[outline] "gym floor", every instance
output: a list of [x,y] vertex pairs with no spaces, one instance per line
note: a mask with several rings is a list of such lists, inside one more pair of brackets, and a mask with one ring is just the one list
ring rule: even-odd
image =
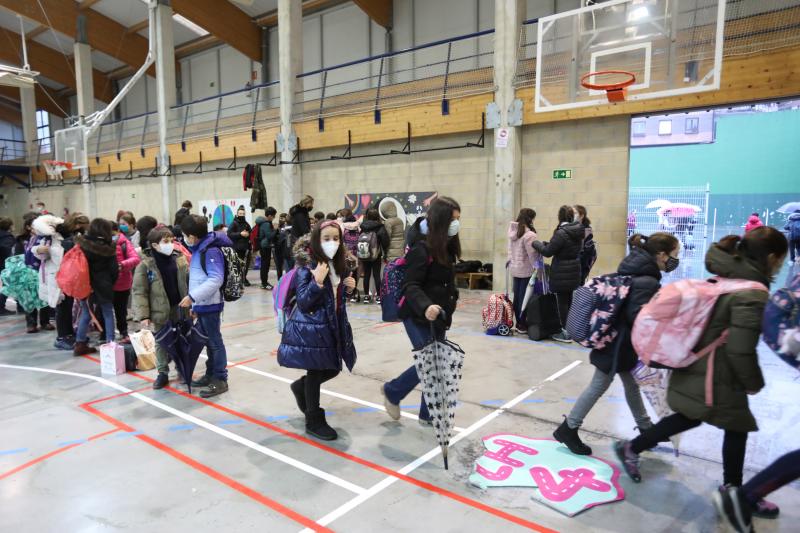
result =
[[[348,532],[395,531],[511,531],[527,529],[567,531],[718,531],[709,495],[721,480],[721,431],[705,425],[683,436],[680,457],[674,457],[669,446],[643,455],[643,483],[636,485],[623,475],[624,501],[593,508],[569,519],[531,499],[532,488],[495,488],[482,491],[466,482],[476,458],[483,453],[482,436],[505,432],[548,438],[591,377],[586,350],[578,346],[483,335],[479,313],[488,292],[465,291],[450,336],[467,354],[448,472],[444,470],[433,431],[415,422],[419,394],[407,397],[400,422],[394,422],[383,412],[379,386],[411,365],[410,345],[401,324],[381,323],[379,305],[352,304],[349,311],[359,357],[354,374],[343,374],[324,385],[323,404],[341,438],[324,444],[304,435],[304,417],[298,412],[287,384],[301,374],[278,366],[275,355],[279,340],[272,316],[271,294],[254,285],[239,302],[226,306],[223,329],[230,365],[230,392],[207,401],[186,393],[182,387],[152,391],[153,371],[101,378],[97,360],[52,349],[53,334],[26,335],[23,316],[0,318],[0,505],[3,531],[204,531],[211,530],[289,532],[318,529]],[[749,438],[746,478],[798,444],[800,384],[766,348],[760,358],[769,386],[750,401],[762,430]],[[612,439],[636,435],[618,379],[587,418],[582,435],[598,457],[613,460]],[[798,531],[800,487],[794,483],[769,497],[783,509],[778,521],[756,521],[758,531]]]

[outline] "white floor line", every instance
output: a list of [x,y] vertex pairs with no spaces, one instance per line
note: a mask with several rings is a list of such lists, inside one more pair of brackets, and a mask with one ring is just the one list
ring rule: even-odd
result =
[[[138,393],[131,393],[130,396],[189,422],[286,464],[299,469],[309,474],[334,484],[356,494],[363,494],[366,489],[278,452],[198,418]],[[132,390],[104,378],[87,374],[50,369],[14,365],[0,364],[0,368],[5,368],[63,375],[90,379],[124,393],[130,393]]]
[[[539,384],[529,389],[479,420],[454,437],[450,443],[450,448],[454,445],[487,424],[537,391],[548,382],[554,381],[579,365],[582,361],[576,360],[544,380]],[[384,490],[400,479],[393,476],[388,476],[362,493],[316,521],[320,526],[326,526]],[[437,446],[407,465],[396,471],[400,474],[407,475],[422,465],[426,463],[441,453],[441,448]],[[300,533],[312,533],[311,529],[305,528]]]

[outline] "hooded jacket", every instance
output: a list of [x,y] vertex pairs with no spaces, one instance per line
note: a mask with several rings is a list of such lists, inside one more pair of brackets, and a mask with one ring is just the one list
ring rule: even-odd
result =
[[5,268],[5,260],[13,255],[15,243],[15,239],[12,233],[0,229],[0,272]]
[[[329,275],[321,289],[317,284],[311,271],[317,267],[310,254],[310,237],[306,236],[298,240],[294,248],[295,266],[297,270],[294,280],[296,303],[286,323],[277,355],[279,365],[289,368],[324,370],[341,370],[343,362],[351,372],[357,360],[352,331],[347,317],[346,308],[347,295],[342,282],[339,285],[335,295]],[[354,266],[352,258],[348,256],[348,268]]]
[[111,303],[113,299],[113,287],[119,275],[119,270],[116,253],[116,248],[113,243],[100,240],[96,237],[87,235],[88,236],[76,236],[75,241],[86,257],[89,269],[90,283],[96,303]]
[[375,260],[377,261],[386,256],[386,252],[390,245],[390,237],[384,225],[378,221],[370,220],[362,220],[360,226],[361,234],[376,232],[377,236],[378,246],[378,255]]
[[[53,308],[63,301],[63,295],[56,281],[56,275],[60,267],[65,251],[63,244],[63,236],[56,230],[57,226],[63,223],[63,219],[48,214],[37,217],[32,223],[32,227],[39,237],[39,243],[30,250],[39,262],[39,298]],[[49,251],[44,253],[37,252],[39,246],[50,245]]]
[[277,239],[277,232],[275,229],[273,222],[269,221],[263,215],[256,218],[255,223],[258,228],[258,245],[260,249],[273,248]]
[[527,229],[521,238],[517,237],[519,224],[515,221],[509,222],[508,233],[508,244],[507,251],[509,264],[508,269],[511,276],[517,278],[529,278],[533,273],[535,263],[539,260],[540,256],[533,247],[533,242],[537,239],[537,235],[534,231]]
[[385,251],[385,260],[391,261],[404,255],[404,223],[397,215],[396,205],[390,201],[386,201],[380,208],[381,215],[384,219],[384,225],[389,238],[389,244]]
[[751,215],[748,219],[745,228],[745,234],[756,228],[764,225],[760,219],[758,215]]
[[133,245],[124,234],[120,232],[116,244],[116,255],[119,266],[119,275],[116,282],[113,287],[113,291],[127,291],[132,288],[134,271],[141,260]]
[[[246,254],[250,249],[250,242],[249,234],[252,233],[252,228],[244,217],[241,218],[237,216],[229,226],[227,234],[235,251],[240,255]],[[246,237],[241,235],[241,231],[248,231],[248,236]]]
[[[758,362],[757,347],[761,333],[762,316],[769,296],[765,291],[749,290],[721,296],[717,302],[707,327],[695,351],[699,350],[713,342],[727,329],[729,334],[727,343],[717,349],[713,369],[713,406],[705,405],[705,381],[709,357],[704,357],[688,367],[673,371],[668,391],[668,403],[672,409],[693,420],[701,420],[725,430],[748,432],[758,430],[755,419],[749,408],[747,392],[756,393],[764,387],[764,378]],[[714,244],[706,255],[706,269],[721,277],[757,281],[769,287],[769,278],[762,265],[745,257],[729,254]]]
[[784,228],[788,234],[788,239],[791,241],[795,241],[800,240],[800,210],[789,215],[787,223]]
[[[143,252],[143,258],[141,262],[136,268],[133,278],[132,297],[132,305],[134,313],[134,320],[139,321],[148,319],[157,325],[165,324],[170,316],[171,307],[162,276],[153,254],[158,252],[148,249]],[[189,264],[180,251],[173,251],[171,258],[177,263],[177,286],[180,299],[184,298],[188,293]]]
[[579,258],[582,249],[585,232],[584,226],[578,222],[562,223],[555,231],[549,243],[543,243],[537,240],[533,244],[534,248],[545,257],[554,257],[551,264],[549,285],[551,291],[557,293],[572,292],[580,286],[581,274],[581,266]]
[[289,221],[288,223],[291,227],[291,234],[295,241],[304,235],[311,233],[310,217],[309,216],[310,210],[298,204],[292,207],[289,212]]
[[[232,243],[224,232],[210,232],[194,246],[190,247],[192,254],[189,275],[189,295],[193,303],[192,309],[196,314],[222,312],[224,305],[223,295],[221,291],[224,280],[226,268],[224,256],[220,248],[226,246],[231,247]],[[205,265],[201,264],[205,255]]]
[[648,252],[640,248],[633,248],[628,256],[623,259],[617,270],[618,274],[633,277],[628,295],[614,325],[617,331],[618,338],[602,350],[592,350],[590,354],[590,363],[608,375],[614,370],[614,356],[617,352],[616,372],[627,372],[633,369],[637,363],[638,357],[632,345],[631,338],[631,331],[636,318],[642,307],[649,302],[659,289],[662,275],[655,258]]

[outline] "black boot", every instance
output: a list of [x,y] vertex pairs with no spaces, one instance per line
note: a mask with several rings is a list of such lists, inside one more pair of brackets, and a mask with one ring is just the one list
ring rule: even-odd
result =
[[306,432],[311,435],[321,440],[328,441],[336,440],[338,436],[337,432],[327,424],[325,417],[324,409],[318,408],[306,412]]
[[153,383],[153,389],[158,390],[163,388],[169,384],[168,374],[159,372],[156,379]]
[[301,412],[305,413],[306,409],[305,388],[305,375],[299,379],[293,382],[290,386],[295,398],[297,405]]
[[578,434],[578,430],[569,427],[566,418],[559,427],[555,431],[553,435],[556,440],[566,445],[573,454],[580,455],[591,455],[592,451],[590,447],[582,442]]

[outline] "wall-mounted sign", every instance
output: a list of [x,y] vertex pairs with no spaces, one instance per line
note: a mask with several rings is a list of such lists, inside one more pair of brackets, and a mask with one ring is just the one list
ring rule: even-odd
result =
[[572,179],[572,169],[553,169],[553,179]]

